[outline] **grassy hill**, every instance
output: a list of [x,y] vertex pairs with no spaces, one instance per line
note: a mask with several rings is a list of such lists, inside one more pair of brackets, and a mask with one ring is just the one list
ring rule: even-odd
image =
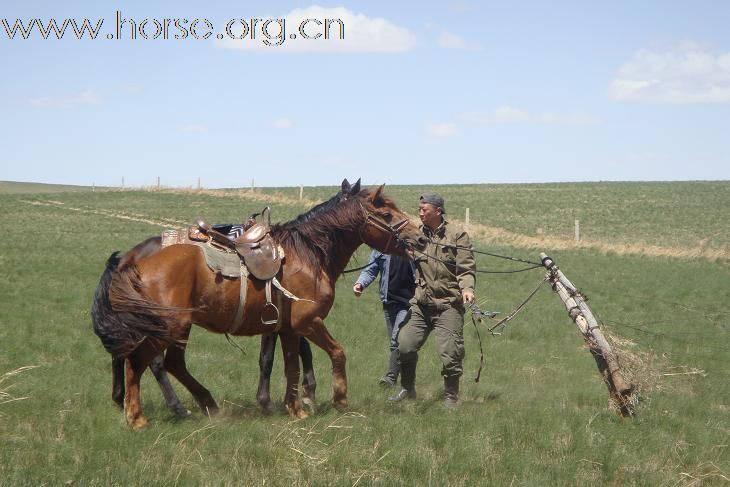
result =
[[[481,382],[472,381],[479,364],[478,340],[468,316],[465,328],[467,354],[460,409],[448,414],[439,403],[440,367],[432,342],[423,347],[418,368],[419,401],[400,406],[388,405],[376,381],[386,368],[387,342],[375,289],[356,300],[349,291],[355,275],[344,275],[338,282],[336,303],[326,323],[347,354],[351,411],[342,414],[330,408],[330,362],[324,353],[315,349],[319,413],[304,421],[293,421],[282,411],[266,416],[255,405],[258,340],[237,338],[245,354],[230,346],[223,337],[195,328],[188,349],[188,367],[213,393],[223,412],[216,418],[203,417],[181,386],[176,389],[194,416],[181,422],[170,415],[149,373],[142,382],[142,401],[152,426],[136,434],[128,430],[110,398],[110,360],[90,327],[89,306],[106,257],[168,227],[181,226],[200,215],[210,222],[238,221],[271,202],[274,220],[289,220],[337,188],[306,188],[301,202],[298,188],[213,191],[71,191],[49,194],[34,186],[12,189],[0,184],[0,214],[7,228],[0,245],[0,424],[0,485],[49,484],[331,485],[411,484],[454,485],[723,485],[730,476],[729,320],[730,260],[719,254],[622,253],[597,244],[726,251],[730,238],[726,215],[730,204],[729,182],[689,183],[602,183],[525,185],[442,186],[450,218],[460,220],[469,206],[474,230],[486,232],[474,241],[477,249],[532,259],[545,250],[590,298],[590,305],[623,355],[626,372],[640,388],[637,416],[623,420],[612,410],[590,354],[557,297],[545,286],[499,337],[490,337],[480,324],[486,359]],[[544,276],[537,270],[512,275],[480,274],[476,294],[483,307],[509,313]],[[394,186],[387,192],[414,215],[415,201],[425,187]],[[589,245],[570,245],[573,219],[580,218]],[[283,398],[282,361],[278,356],[272,382],[275,401]],[[515,264],[481,255],[479,269],[508,270]],[[353,266],[364,263],[368,250],[362,247]]]

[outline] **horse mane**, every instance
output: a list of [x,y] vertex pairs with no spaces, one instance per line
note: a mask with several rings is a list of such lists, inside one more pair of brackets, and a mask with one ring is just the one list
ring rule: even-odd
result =
[[305,265],[311,268],[317,277],[323,269],[329,276],[335,277],[338,272],[337,249],[341,248],[345,243],[344,233],[353,231],[362,224],[363,216],[360,202],[370,194],[365,188],[355,195],[345,194],[341,191],[327,201],[316,206],[305,213],[288,222],[272,225],[271,231],[273,236],[284,248],[286,253],[292,251],[298,255]]

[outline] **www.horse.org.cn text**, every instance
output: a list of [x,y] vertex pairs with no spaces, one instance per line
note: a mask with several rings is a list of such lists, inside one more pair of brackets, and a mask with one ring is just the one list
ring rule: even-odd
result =
[[60,21],[53,19],[0,19],[5,34],[9,40],[25,40],[39,37],[45,40],[59,40],[69,38],[94,40],[101,37],[110,40],[184,40],[189,39],[200,40],[215,39],[221,41],[258,41],[267,46],[281,46],[288,40],[312,41],[317,40],[345,40],[345,23],[340,19],[318,19],[310,18],[287,23],[286,18],[234,18],[227,21],[221,32],[217,33],[213,23],[207,19],[201,18],[191,20],[183,18],[146,19],[123,18],[121,11],[116,11],[113,31],[104,35],[102,31],[105,19],[78,21],[72,18],[67,18]]

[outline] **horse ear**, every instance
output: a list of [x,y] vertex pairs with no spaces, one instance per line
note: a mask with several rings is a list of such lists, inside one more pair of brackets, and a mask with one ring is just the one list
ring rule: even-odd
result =
[[341,190],[343,193],[347,193],[350,191],[351,187],[351,186],[347,179],[346,178],[342,180],[341,186]]
[[354,195],[359,193],[361,189],[361,178],[359,178],[350,190],[350,194]]
[[380,186],[371,194],[370,199],[375,205],[377,201],[382,199],[383,192],[385,184],[384,184]]

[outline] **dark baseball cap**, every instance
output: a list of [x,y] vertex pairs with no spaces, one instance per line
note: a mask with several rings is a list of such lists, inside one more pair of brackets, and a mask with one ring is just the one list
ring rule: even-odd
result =
[[433,206],[441,209],[442,213],[445,213],[445,209],[444,200],[439,194],[435,193],[424,193],[419,197],[420,202],[427,203],[433,205]]

